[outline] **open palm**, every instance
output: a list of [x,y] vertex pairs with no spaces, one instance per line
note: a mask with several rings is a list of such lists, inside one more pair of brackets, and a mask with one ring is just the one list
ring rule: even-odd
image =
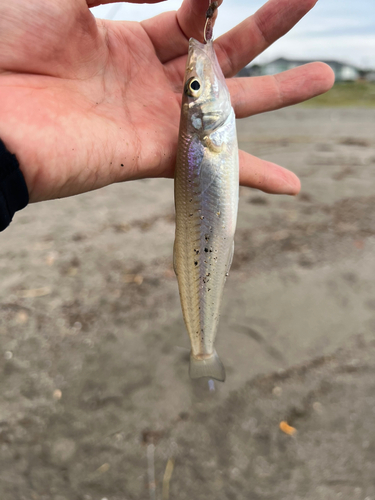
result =
[[[89,10],[86,0],[0,0],[0,137],[10,151],[16,154],[27,184],[31,202],[72,195],[121,181],[146,177],[172,176],[175,162],[181,101],[180,97],[189,37],[202,38],[205,12],[209,1],[185,0],[179,11],[166,13],[141,23],[96,20]],[[293,26],[315,4],[315,0],[271,0],[255,14],[215,41],[216,51],[225,75],[229,78]],[[313,63],[273,77],[230,79],[228,83],[237,117],[243,117],[296,103],[328,90],[334,81],[331,70],[322,63]],[[241,183],[270,192],[295,194],[299,189],[299,181],[291,172],[241,152]]]

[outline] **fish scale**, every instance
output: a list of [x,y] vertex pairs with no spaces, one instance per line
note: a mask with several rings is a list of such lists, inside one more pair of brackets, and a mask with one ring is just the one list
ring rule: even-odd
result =
[[185,77],[175,178],[176,232],[174,250],[174,266],[178,282],[183,314],[191,343],[190,374],[192,378],[207,376],[220,380],[225,379],[225,370],[214,348],[215,340],[224,285],[233,254],[233,241],[237,217],[239,180],[238,165],[238,150],[234,114],[225,80],[217,61],[212,41],[202,44],[192,38],[189,43],[189,51]]

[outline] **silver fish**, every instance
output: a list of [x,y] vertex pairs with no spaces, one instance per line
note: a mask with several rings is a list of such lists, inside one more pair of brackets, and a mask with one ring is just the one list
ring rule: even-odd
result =
[[211,40],[204,44],[190,38],[183,93],[175,181],[176,230],[174,249],[174,267],[178,282],[183,315],[191,343],[190,378],[209,377],[225,381],[225,370],[214,348],[215,340],[224,285],[232,262],[234,246],[233,242],[237,217],[239,189],[239,163],[234,111],[231,105],[230,95]]

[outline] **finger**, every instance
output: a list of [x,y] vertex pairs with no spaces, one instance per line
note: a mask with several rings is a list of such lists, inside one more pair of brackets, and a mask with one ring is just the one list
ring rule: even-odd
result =
[[[150,19],[141,22],[142,25],[149,37],[155,48],[156,53],[161,62],[164,63],[179,56],[186,55],[188,48],[188,41],[191,36],[203,42],[203,34],[206,17],[205,17],[208,6],[208,1],[194,0],[184,0],[180,8],[177,12],[167,12]],[[214,20],[216,19],[217,13],[217,9],[214,14]],[[223,0],[217,2],[221,4]]]
[[[206,14],[209,4],[209,0],[184,0],[180,8],[177,12],[177,19],[180,27],[187,39],[192,37],[203,43],[204,41],[204,28],[206,20]],[[215,11],[213,20],[215,20],[218,12],[216,9]],[[218,6],[221,6],[223,0],[218,0]]]
[[292,172],[271,162],[263,160],[249,154],[244,151],[239,151],[240,167],[240,184],[244,186],[256,188],[270,194],[282,194],[295,195],[299,193],[301,186],[298,177]]
[[188,39],[181,29],[177,19],[177,13],[175,12],[167,12],[141,22],[142,27],[144,28],[154,47],[157,56],[163,64],[171,59],[187,54],[188,48]]
[[317,62],[304,65],[273,76],[250,77],[229,79],[227,82],[231,95],[232,105],[235,111],[237,118],[244,118],[252,115],[277,109],[299,103],[321,94],[329,90],[332,86],[334,82],[334,73],[330,67],[326,64]]
[[[87,4],[90,8],[95,6],[107,4],[112,3],[117,3],[125,1],[123,0],[87,0]],[[165,1],[167,0],[127,0],[127,3],[138,3],[142,4],[147,3],[147,4],[160,3]]]
[[93,66],[97,63],[97,68],[101,67],[104,56],[104,45],[98,34],[98,29],[94,18],[91,14],[84,1],[73,0],[62,2],[51,2],[47,9],[46,2],[42,0],[30,2],[4,2],[0,1],[0,67],[2,71],[36,74],[57,77],[87,79],[94,71]]
[[[288,32],[315,4],[318,0],[269,0],[266,4],[259,9],[256,13],[225,34],[218,38],[215,42],[215,48],[219,62],[226,77],[231,77],[278,39]],[[172,77],[178,79],[182,79],[184,74],[186,57],[181,57],[167,64],[167,68],[170,72]]]
[[266,4],[259,9],[253,16],[251,16],[227,33],[216,40],[216,50],[219,61],[224,73],[227,77],[235,75],[242,68],[277,40],[284,35],[316,4],[317,0],[269,0]]

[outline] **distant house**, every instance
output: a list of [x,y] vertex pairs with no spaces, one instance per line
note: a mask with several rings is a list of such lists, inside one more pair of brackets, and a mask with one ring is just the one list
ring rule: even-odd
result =
[[375,70],[361,70],[360,73],[360,77],[364,80],[368,81],[369,82],[375,82]]
[[262,71],[262,66],[255,64],[256,65],[248,66],[247,66],[240,70],[240,72],[236,75],[240,77],[256,76],[260,76],[263,74]]
[[[249,66],[243,69],[237,76],[248,76],[271,75],[275,74],[312,62],[308,60],[292,60],[284,58],[280,58],[263,65],[259,65]],[[336,82],[345,81],[356,81],[360,76],[360,71],[354,66],[336,61],[331,60],[322,61],[331,67],[335,74]]]

